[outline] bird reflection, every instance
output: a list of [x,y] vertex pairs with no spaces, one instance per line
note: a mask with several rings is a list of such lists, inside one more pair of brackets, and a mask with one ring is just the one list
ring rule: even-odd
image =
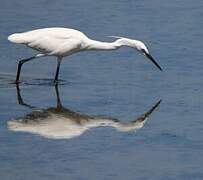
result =
[[122,122],[118,119],[98,117],[94,116],[90,116],[78,113],[71,110],[62,106],[60,98],[58,89],[58,85],[55,86],[55,90],[57,99],[57,103],[56,107],[52,107],[45,109],[36,109],[36,107],[30,105],[25,103],[22,98],[18,84],[16,84],[18,104],[22,105],[32,109],[31,113],[25,115],[24,117],[13,120],[8,121],[8,129],[14,131],[27,132],[40,135],[46,138],[57,139],[69,139],[77,137],[81,135],[86,131],[91,128],[98,127],[112,127],[120,131],[127,132],[131,131],[135,131],[143,127],[148,118],[154,110],[158,107],[162,100],[160,100],[148,110],[139,117],[129,122]]

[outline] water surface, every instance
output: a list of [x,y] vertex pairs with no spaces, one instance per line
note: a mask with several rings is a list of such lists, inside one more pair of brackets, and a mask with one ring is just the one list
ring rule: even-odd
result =
[[[78,179],[124,179],[128,180],[141,179],[203,179],[203,142],[202,111],[203,107],[202,38],[202,15],[203,2],[198,0],[194,3],[188,0],[184,1],[126,1],[69,1],[61,0],[56,2],[23,0],[9,2],[1,1],[0,55],[1,59],[0,72],[0,170],[1,178],[5,180]],[[47,114],[48,109],[57,107],[57,96],[52,81],[57,63],[53,57],[44,58],[25,64],[22,71],[22,82],[20,86],[20,97],[18,88],[14,83],[17,63],[19,59],[31,56],[36,52],[22,46],[9,43],[6,38],[10,33],[51,26],[63,26],[79,29],[92,38],[105,41],[113,41],[107,36],[116,35],[143,40],[148,46],[152,54],[163,68],[165,72],[160,72],[142,56],[132,49],[124,48],[115,51],[87,52],[79,53],[64,59],[61,68],[58,89],[63,108],[76,118],[76,124],[71,123],[67,126],[68,132],[58,138],[38,133],[31,131],[19,130],[17,124],[13,128],[9,127],[10,122],[15,122],[34,112],[46,112],[40,116],[42,121]],[[138,128],[122,131],[115,127],[132,122],[151,109],[161,98],[163,100],[160,104],[150,115],[143,125]],[[108,121],[98,121],[91,124],[81,133],[81,129],[87,121],[88,117],[94,118],[101,117]],[[33,123],[39,122],[46,125],[50,125],[49,121],[42,122],[38,120]],[[66,138],[72,129],[72,137]]]

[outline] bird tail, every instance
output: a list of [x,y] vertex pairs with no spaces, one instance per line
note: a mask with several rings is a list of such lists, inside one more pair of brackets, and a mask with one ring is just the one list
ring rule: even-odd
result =
[[10,34],[12,35],[8,36],[8,40],[11,42],[16,43],[25,43],[25,39],[22,35],[21,33],[16,33],[14,34]]

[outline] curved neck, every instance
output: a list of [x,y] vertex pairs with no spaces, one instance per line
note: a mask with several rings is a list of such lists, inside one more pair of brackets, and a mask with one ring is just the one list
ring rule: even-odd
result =
[[120,48],[121,46],[125,46],[134,47],[134,45],[132,41],[132,40],[125,38],[120,38],[113,42],[103,42],[90,39],[88,39],[88,41],[86,49],[89,50],[114,50]]

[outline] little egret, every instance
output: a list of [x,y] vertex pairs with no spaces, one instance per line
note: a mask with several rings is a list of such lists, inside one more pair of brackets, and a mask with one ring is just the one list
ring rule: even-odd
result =
[[93,50],[114,50],[119,48],[122,46],[127,46],[136,49],[144,55],[150,60],[162,71],[162,69],[159,65],[150,54],[149,51],[144,43],[138,40],[115,36],[111,36],[117,39],[113,42],[102,42],[90,39],[86,35],[81,32],[77,30],[66,28],[60,28],[56,27],[52,28],[48,28],[38,29],[21,33],[15,33],[9,36],[8,40],[14,43],[27,45],[27,46],[41,52],[30,58],[19,60],[16,78],[16,83],[19,83],[19,79],[22,65],[26,62],[30,61],[36,58],[48,56],[57,56],[57,67],[54,82],[57,82],[61,62],[63,57],[68,56],[74,53],[82,51]]

